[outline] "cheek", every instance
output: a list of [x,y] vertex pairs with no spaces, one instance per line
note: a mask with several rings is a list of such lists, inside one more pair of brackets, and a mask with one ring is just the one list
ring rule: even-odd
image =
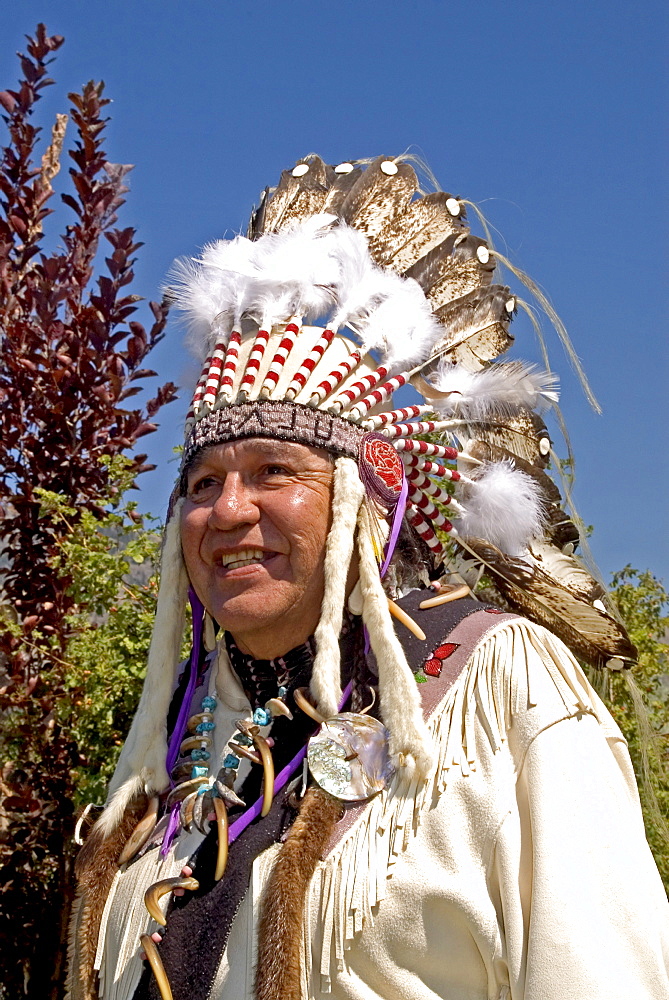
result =
[[296,557],[300,557],[312,564],[322,557],[331,520],[329,491],[315,493],[312,489],[292,496],[283,507],[281,514],[283,531],[291,542],[291,549]]
[[180,529],[183,555],[189,575],[196,568],[199,561],[199,552],[204,529],[200,510],[185,510],[181,518]]

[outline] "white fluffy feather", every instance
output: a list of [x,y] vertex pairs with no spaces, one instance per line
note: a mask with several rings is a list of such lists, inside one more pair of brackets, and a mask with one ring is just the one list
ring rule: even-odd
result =
[[370,310],[382,301],[386,294],[385,272],[374,264],[370,256],[367,240],[362,233],[345,225],[341,225],[333,231],[331,253],[337,267],[338,274],[336,286],[336,304],[330,324],[335,330],[347,324],[357,332],[359,326],[365,322]]
[[366,238],[359,232],[343,224],[333,231],[334,255],[338,263],[340,275],[337,287],[338,303],[331,324],[336,328],[347,324],[360,337],[364,351],[375,350],[379,352],[383,363],[393,370],[408,369],[425,359],[434,343],[443,332],[434,317],[423,292],[418,283],[375,265],[370,256]]
[[[230,240],[220,240],[206,244],[199,259],[200,263],[206,268],[212,268],[217,271],[234,273],[243,276],[251,277],[256,275],[257,269],[255,258],[255,244],[245,237],[239,235]],[[215,273],[211,280],[215,280]]]
[[485,464],[478,472],[472,485],[467,486],[466,496],[461,497],[466,511],[455,521],[458,532],[464,537],[475,537],[487,540],[511,557],[522,557],[531,539],[541,535],[544,521],[544,512],[540,488],[532,478],[522,471],[515,469],[510,461]]
[[374,348],[381,352],[383,363],[392,371],[408,371],[427,358],[433,345],[443,334],[443,329],[434,317],[421,287],[414,279],[405,279],[392,272],[385,272],[388,279],[386,297],[371,313],[361,332],[366,348]]
[[559,400],[556,375],[519,361],[514,361],[490,366],[478,372],[469,371],[461,365],[444,363],[440,365],[432,382],[435,388],[441,392],[453,393],[448,398],[434,400],[435,410],[446,417],[457,415],[466,420],[479,421],[495,416],[511,416],[523,407],[541,411]]
[[277,233],[267,233],[254,243],[241,236],[207,245],[199,258],[176,261],[170,274],[167,294],[185,315],[191,347],[204,359],[218,340],[225,342],[244,316],[250,316],[266,330],[295,316],[311,320],[331,309],[331,325],[336,329],[347,324],[360,336],[364,350],[376,349],[391,370],[409,369],[425,359],[442,332],[419,285],[411,279],[405,279],[374,264],[364,234],[344,224],[334,226],[335,216],[323,214],[296,222]]
[[217,339],[227,343],[230,333],[247,308],[252,294],[257,270],[254,260],[253,243],[244,237],[238,236],[229,241],[219,241],[206,245],[200,258],[182,258],[175,261],[168,275],[168,285],[164,292],[184,314],[187,330],[187,344],[196,356],[203,360],[210,353]]
[[331,227],[337,217],[326,214],[319,214],[302,221],[296,221],[279,232],[266,234],[253,244],[255,251],[254,259],[259,273],[250,310],[265,329],[293,315],[313,320],[331,307],[338,278],[338,267],[333,255],[334,232]]
[[169,275],[166,293],[185,315],[189,345],[199,357],[205,358],[218,339],[226,342],[233,327],[237,327],[244,316],[250,316],[266,328],[295,316],[312,318],[331,306],[339,272],[337,261],[333,258],[330,232],[333,216],[319,215],[295,224],[278,233],[269,233],[254,242],[240,236],[228,241],[220,240],[206,246],[199,258],[176,260]]

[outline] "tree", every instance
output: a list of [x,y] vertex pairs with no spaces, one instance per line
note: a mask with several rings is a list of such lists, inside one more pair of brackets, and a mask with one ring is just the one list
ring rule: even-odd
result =
[[[154,415],[175,396],[176,387],[168,382],[141,408],[127,409],[127,402],[155,372],[141,366],[163,334],[168,309],[152,302],[153,323],[148,330],[133,318],[140,297],[129,292],[138,244],[133,228],[115,228],[129,167],[107,163],[103,146],[105,128],[103,84],[88,82],[79,94],[69,93],[75,138],[69,154],[72,192],[61,196],[74,215],[55,250],[46,248],[43,227],[60,163],[68,116],[58,114],[47,149],[36,164],[41,129],[32,123],[36,104],[51,81],[46,68],[63,41],[40,24],[20,60],[23,77],[16,89],[0,93],[8,137],[0,165],[0,515],[2,519],[0,657],[5,675],[0,684],[0,713],[9,738],[3,759],[0,811],[0,983],[0,996],[60,996],[70,877],[73,800],[78,769],[87,758],[83,731],[72,725],[70,699],[79,682],[68,677],[69,657],[80,631],[77,564],[63,555],[69,539],[108,517],[107,506],[120,496],[118,459],[125,455],[123,491],[147,468],[145,455],[133,453],[139,438],[155,430]],[[97,259],[104,239],[110,248],[102,266]]]
[[639,786],[647,835],[666,888],[669,893],[669,777],[666,764],[669,735],[669,646],[666,641],[669,625],[669,595],[661,582],[649,571],[640,572],[629,565],[613,576],[612,591],[631,637],[639,652],[639,662],[629,671],[605,674],[602,694],[628,743]]

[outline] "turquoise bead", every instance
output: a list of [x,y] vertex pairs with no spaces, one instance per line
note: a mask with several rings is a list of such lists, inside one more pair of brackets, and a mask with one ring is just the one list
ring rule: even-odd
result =
[[287,689],[284,685],[278,687],[278,697],[281,699],[285,699],[287,693]]
[[265,726],[269,724],[271,720],[271,713],[264,708],[255,708],[253,715],[253,722],[259,726]]
[[225,756],[223,763],[224,768],[236,770],[239,766],[241,760],[235,755],[231,753]]
[[206,777],[208,774],[208,766],[196,765],[192,767],[191,774],[191,779],[202,777]]
[[215,729],[215,723],[211,722],[202,722],[197,725],[196,730],[197,733],[201,733],[208,732]]
[[250,737],[245,734],[241,733],[235,733],[231,740],[242,746],[253,746],[253,741]]
[[202,760],[209,760],[211,756],[209,752],[203,749],[194,749],[191,753],[191,759],[195,761]]
[[210,696],[206,696],[202,701],[202,707],[203,711],[214,711],[217,706],[217,702],[216,699]]

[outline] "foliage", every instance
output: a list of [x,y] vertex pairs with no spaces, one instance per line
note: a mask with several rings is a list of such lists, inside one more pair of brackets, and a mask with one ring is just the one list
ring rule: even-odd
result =
[[[61,529],[57,554],[51,558],[53,570],[72,579],[67,593],[72,601],[66,622],[69,637],[63,651],[54,655],[49,680],[55,703],[50,717],[71,749],[69,803],[63,804],[68,812],[88,802],[101,803],[140,695],[154,614],[157,585],[155,572],[160,539],[153,527],[153,518],[138,516],[135,504],[123,496],[134,478],[129,461],[119,456],[109,463],[110,487],[116,498],[101,518],[85,510],[81,515],[57,493],[38,489],[43,514]],[[22,766],[8,772],[4,788],[9,792],[3,803],[7,815],[14,820],[12,828],[14,844],[29,841],[29,826],[40,806],[46,808],[32,782],[26,780],[31,771],[39,775],[43,755],[50,749],[43,739],[35,738],[35,712],[31,701],[13,707],[4,720],[1,745],[4,759],[20,760]],[[38,851],[31,858],[40,862],[30,874],[55,879],[58,874],[57,857]],[[29,641],[47,652],[57,639],[34,630]],[[5,609],[0,609],[5,627],[18,635],[20,626]],[[27,864],[26,851],[20,847],[13,852],[11,867]]]
[[[42,89],[52,82],[46,75],[47,56],[62,43],[61,37],[48,38],[42,25],[21,60],[25,77],[18,90],[0,94],[10,138],[0,169],[1,211],[0,221],[0,317],[2,358],[0,377],[0,504],[5,503],[4,550],[8,563],[2,589],[29,627],[58,632],[58,619],[67,611],[60,580],[47,568],[54,541],[51,520],[40,517],[35,488],[46,488],[70,498],[74,506],[100,513],[99,495],[107,486],[107,467],[97,459],[131,451],[138,439],[156,428],[151,420],[160,407],[174,396],[175,386],[164,385],[143,409],[126,410],[124,402],[141,391],[141,380],[156,373],[141,366],[152,347],[162,338],[167,309],[152,303],[154,322],[148,334],[140,323],[131,320],[139,296],[126,293],[133,278],[134,255],[139,247],[132,228],[113,228],[125,191],[124,179],[129,167],[107,164],[102,144],[105,130],[103,84],[88,83],[80,94],[70,94],[71,117],[77,131],[70,172],[75,193],[61,196],[77,217],[62,237],[63,246],[48,254],[43,246],[42,220],[51,212],[44,206],[52,193],[51,180],[58,167],[65,122],[58,123],[40,169],[32,165],[39,131],[29,121]],[[95,258],[103,235],[113,249],[105,260],[106,270],[91,286]],[[135,455],[132,462],[136,474],[146,468],[144,455]],[[32,675],[28,664],[24,664],[24,677]],[[45,553],[35,562],[33,552]]]
[[[144,406],[128,410],[128,400],[143,390],[144,379],[156,374],[143,366],[149,352],[163,336],[167,308],[152,302],[153,321],[148,331],[133,318],[140,297],[129,291],[138,244],[133,228],[115,229],[129,167],[107,163],[103,146],[105,129],[103,85],[89,82],[79,94],[69,94],[74,140],[69,152],[71,189],[61,199],[74,214],[55,249],[47,248],[43,227],[61,158],[68,116],[58,114],[47,149],[37,161],[41,130],[32,122],[36,104],[51,81],[46,68],[63,41],[40,25],[20,61],[23,78],[16,89],[0,92],[8,138],[0,160],[0,518],[2,522],[0,602],[4,610],[0,624],[0,718],[10,737],[2,761],[0,805],[0,996],[58,997],[62,991],[64,929],[70,895],[72,804],[84,761],[103,768],[102,757],[90,757],[90,729],[72,723],[72,698],[87,706],[85,654],[104,656],[103,627],[86,638],[80,615],[104,613],[116,578],[103,576],[104,551],[98,551],[98,576],[92,562],[93,550],[69,551],[68,545],[93,536],[94,523],[107,524],[107,505],[146,468],[146,456],[132,453],[141,437],[155,429],[155,413],[176,394],[171,382],[161,387]],[[103,587],[97,610],[86,603],[88,582]],[[122,708],[106,722],[106,737],[123,729]],[[68,657],[81,656],[80,674],[67,675]],[[106,694],[103,686],[90,695],[91,705]],[[101,263],[103,238],[109,253]],[[123,471],[114,463],[125,455]],[[91,580],[79,573],[87,565]]]
[[612,578],[612,592],[632,639],[639,651],[639,662],[631,671],[607,672],[604,696],[612,713],[628,742],[640,790],[648,838],[666,887],[669,892],[669,831],[666,820],[669,815],[669,775],[666,762],[669,733],[669,647],[666,642],[669,625],[669,594],[659,580],[648,571],[641,572],[628,565]]
[[115,459],[113,480],[122,500],[99,520],[88,512],[73,523],[74,509],[65,505],[60,495],[45,491],[41,494],[44,509],[70,529],[62,538],[57,566],[73,575],[69,590],[74,602],[67,621],[69,631],[62,694],[55,711],[79,750],[79,764],[74,780],[74,805],[102,802],[140,696],[151,635],[157,594],[157,568],[160,540],[153,517],[137,515],[135,503],[126,499],[124,487],[132,477],[125,459]]

